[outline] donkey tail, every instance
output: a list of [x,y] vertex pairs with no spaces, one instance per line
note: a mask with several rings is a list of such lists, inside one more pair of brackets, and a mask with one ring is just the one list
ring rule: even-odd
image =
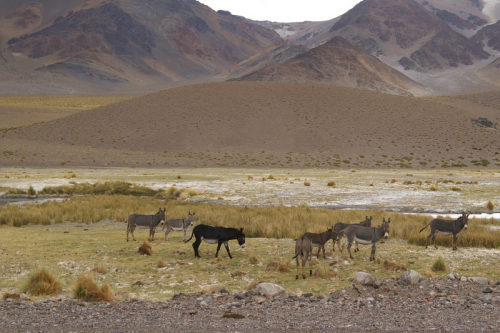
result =
[[183,242],[185,243],[189,242],[192,238],[194,234],[194,227],[192,233],[192,234],[190,238],[187,240]]
[[[299,255],[303,255],[303,250],[301,245],[301,251],[295,255],[292,259],[294,259],[298,257]],[[303,242],[304,236],[303,235],[300,239],[302,243]],[[296,241],[298,240],[297,238]]]
[[425,229],[430,225],[430,223],[428,224],[423,228],[418,232],[421,232]]

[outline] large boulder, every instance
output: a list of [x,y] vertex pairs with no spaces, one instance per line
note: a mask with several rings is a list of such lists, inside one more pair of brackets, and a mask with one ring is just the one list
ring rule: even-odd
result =
[[278,285],[270,283],[260,283],[256,288],[259,293],[264,296],[269,297],[286,297],[287,293],[284,288]]
[[368,286],[374,285],[373,284],[375,280],[373,276],[372,275],[365,272],[356,272],[354,276],[357,282],[360,284]]
[[411,270],[404,272],[399,278],[399,283],[403,285],[413,285],[418,283],[422,278],[422,276],[418,273],[416,271]]

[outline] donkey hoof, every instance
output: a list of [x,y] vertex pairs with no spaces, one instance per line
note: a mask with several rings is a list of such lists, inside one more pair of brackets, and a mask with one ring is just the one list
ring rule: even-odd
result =
[[300,278],[298,277],[300,276],[296,275],[296,279]]
[[303,279],[306,279],[306,276],[304,274]]

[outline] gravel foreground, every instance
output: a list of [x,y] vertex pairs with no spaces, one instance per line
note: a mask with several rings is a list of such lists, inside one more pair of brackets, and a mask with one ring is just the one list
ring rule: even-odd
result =
[[199,332],[203,331],[224,332],[260,332],[264,331],[285,332],[301,331],[358,332],[375,331],[398,332],[422,332],[427,331],[450,332],[500,332],[500,286],[496,283],[483,281],[439,279],[423,279],[416,285],[403,286],[395,279],[385,279],[368,286],[356,284],[333,292],[327,296],[307,294],[299,296],[290,293],[280,297],[264,297],[253,289],[244,294],[215,293],[177,294],[171,299],[159,302],[141,301],[86,302],[74,300],[56,300],[34,301],[8,298],[0,303],[1,332]]

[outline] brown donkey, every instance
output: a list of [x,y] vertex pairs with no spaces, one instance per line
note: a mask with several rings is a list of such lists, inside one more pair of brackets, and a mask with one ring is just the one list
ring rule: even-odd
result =
[[327,228],[327,231],[320,233],[313,233],[307,232],[302,236],[308,238],[312,241],[312,246],[314,247],[318,247],[317,259],[321,258],[319,257],[321,249],[323,253],[323,258],[326,259],[325,249],[325,245],[328,240],[333,239],[335,242],[336,234],[334,230],[333,232],[333,227],[331,228]]
[[428,241],[432,238],[432,240],[436,249],[438,248],[436,244],[436,237],[438,233],[445,235],[453,235],[453,250],[457,250],[457,243],[458,235],[463,229],[467,230],[468,226],[468,220],[469,214],[462,213],[462,216],[455,220],[447,220],[438,218],[434,219],[428,224],[423,228],[419,231],[421,232],[429,226],[431,227],[431,231],[426,240],[426,249],[428,245]]
[[311,263],[312,255],[312,241],[308,238],[303,236],[297,239],[295,249],[295,256],[291,259],[296,259],[297,266],[297,270],[296,279],[300,278],[299,277],[299,256],[302,256],[302,275],[304,279],[306,278],[305,271],[305,264],[307,260],[309,261],[310,275],[311,277],[312,273]]

